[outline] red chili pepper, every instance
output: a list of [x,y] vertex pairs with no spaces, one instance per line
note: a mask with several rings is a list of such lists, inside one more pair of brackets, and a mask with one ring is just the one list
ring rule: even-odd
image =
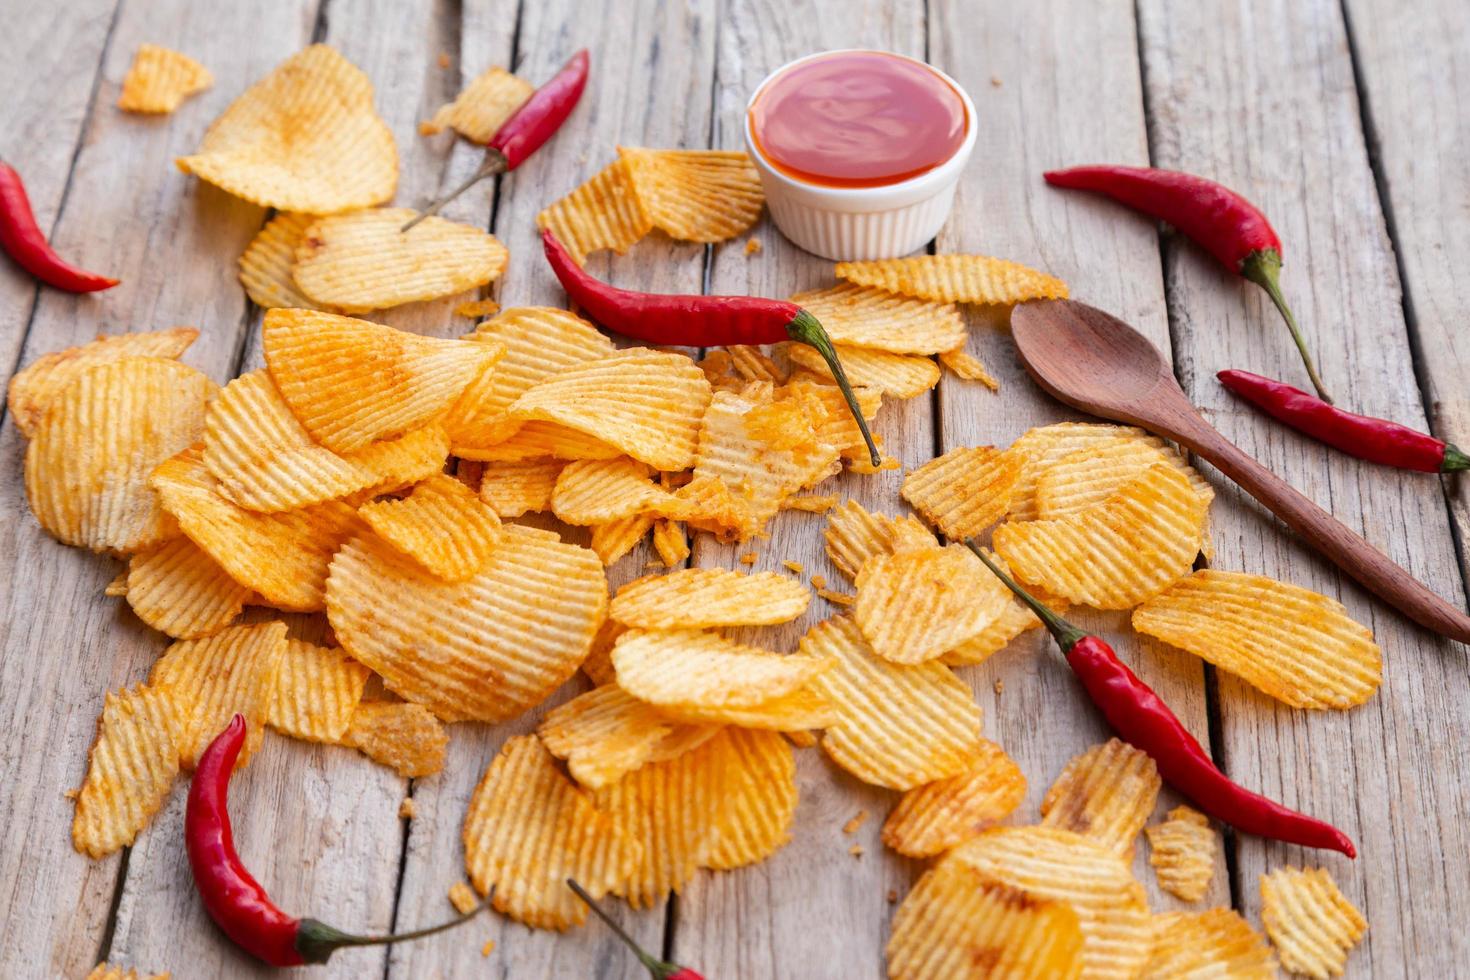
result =
[[1470,469],[1470,457],[1451,443],[1391,421],[1352,413],[1335,407],[1299,389],[1272,379],[1240,370],[1224,370],[1216,375],[1225,387],[1268,415],[1296,430],[1357,458],[1402,469],[1446,473]]
[[36,222],[22,178],[13,167],[0,160],[0,246],[24,269],[41,282],[72,293],[86,293],[108,289],[118,284],[119,280],[84,271],[66,262],[52,248]]
[[635,954],[639,960],[649,971],[654,980],[704,980],[701,974],[690,968],[656,959],[638,944],[613,920],[603,911],[593,899],[574,879],[568,878],[567,884],[605,924],[609,926]]
[[312,918],[297,919],[280,910],[241,862],[235,850],[227,804],[230,778],[247,730],[245,718],[237,713],[227,727],[215,738],[200,757],[191,782],[185,821],[185,842],[196,888],[210,916],[239,947],[272,966],[291,966],[325,962],[340,947],[386,944],[425,936],[456,926],[479,912],[479,908],[449,922],[416,931],[386,936],[360,936],[347,934]]
[[1357,851],[1349,838],[1331,825],[1288,808],[1236,784],[1215,766],[1208,754],[1164,702],[1121,661],[1106,642],[1075,627],[1029,595],[971,541],[965,543],[1044,623],[1095,705],[1121,737],[1154,759],[1162,779],[1208,814],[1244,832],[1299,845],[1336,850],[1354,859]]
[[620,289],[597,280],[578,265],[549,229],[542,232],[545,255],[568,295],[585,314],[608,329],[651,344],[700,347],[768,344],[791,340],[809,345],[821,354],[838,385],[866,443],[873,466],[881,465],[881,457],[828,334],[813,314],[792,303],[755,297],[651,294]]
[[1281,292],[1278,278],[1283,260],[1281,242],[1265,215],[1244,197],[1218,183],[1190,174],[1153,168],[1110,165],[1076,167],[1044,173],[1045,180],[1054,186],[1102,193],[1134,209],[1168,223],[1213,254],[1223,265],[1264,289],[1286,322],[1310,379],[1322,400],[1332,402],[1316,369],[1302,333]]
[[509,117],[487,144],[487,158],[479,170],[460,186],[425,209],[400,230],[406,231],[425,218],[438,212],[451,201],[483,179],[513,170],[538,149],[559,129],[579,101],[584,91],[589,71],[589,54],[585,48],[576,52],[557,74],[533,93],[530,98]]

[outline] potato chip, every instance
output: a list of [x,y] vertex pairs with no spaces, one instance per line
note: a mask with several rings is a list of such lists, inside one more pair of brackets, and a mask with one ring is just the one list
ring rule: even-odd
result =
[[249,730],[236,765],[242,768],[261,743],[281,660],[287,649],[286,624],[278,622],[231,626],[208,638],[175,642],[154,665],[148,683],[169,689],[180,712],[181,724],[179,740],[180,762],[185,769],[192,769],[199,755],[230,722],[237,712],[245,717]]
[[296,251],[293,275],[298,288],[316,304],[331,306],[353,314],[441,298],[488,284],[504,273],[510,255],[497,238],[477,227],[430,215],[405,232],[401,228],[418,214],[410,208],[381,208],[322,217],[307,228]]
[[103,594],[108,597],[127,597],[127,591],[128,569],[125,567],[104,587]]
[[1381,684],[1382,656],[1370,630],[1354,621],[1340,602],[1302,587],[1252,574],[1208,569],[1197,571],[1135,608],[1131,622],[1136,630],[1188,651],[1295,708],[1344,709],[1366,702]]
[[1018,579],[1041,587],[1055,595],[1099,609],[1128,609],[1157,594],[1188,573],[1199,548],[1206,507],[1184,475],[1167,464],[1157,464],[1103,502],[1066,518],[1006,524],[995,530],[992,540],[995,551],[1006,559]]
[[653,229],[653,221],[634,185],[627,162],[620,157],[571,192],[538,213],[536,220],[538,229],[551,231],[579,265],[584,264],[587,256],[596,251],[611,249],[620,255]]
[[492,316],[500,311],[500,304],[493,299],[486,298],[477,300],[463,302],[456,305],[454,309],[454,315],[475,319]]
[[398,491],[443,471],[449,454],[449,436],[441,424],[433,423],[396,437],[375,442],[363,448],[343,454],[344,458],[367,472],[373,480],[367,492],[373,495]]
[[462,915],[468,915],[480,906],[480,901],[473,888],[470,884],[464,881],[458,881],[448,889],[448,898],[456,910]]
[[741,151],[705,150],[658,150],[618,147],[619,157],[625,164],[636,194],[655,226],[677,240],[708,243],[719,242],[748,230],[758,219],[765,202],[759,175],[748,155]]
[[487,145],[508,118],[529,99],[536,88],[530,83],[512,74],[502,67],[494,66],[482,73],[470,82],[453,101],[440,107],[429,121],[420,126],[421,135],[435,135],[447,127],[451,127],[476,144]]
[[531,927],[563,930],[586,921],[587,907],[564,883],[573,878],[596,900],[634,875],[643,849],[612,816],[595,807],[590,796],[561,773],[553,757],[536,736],[532,735],[510,738],[490,764],[471,798],[462,833],[467,873],[480,894],[492,894],[493,909]]
[[969,865],[951,860],[942,862],[924,874],[897,909],[887,947],[887,976],[892,980],[1013,978],[1017,980],[1075,980],[1082,975],[1084,942],[1078,915],[1065,901],[1048,899],[988,878]]
[[503,519],[518,517],[526,513],[549,510],[556,482],[566,463],[556,459],[543,459],[492,463],[484,467],[479,486],[480,498]]
[[681,726],[651,706],[634,698],[615,684],[607,684],[584,693],[547,713],[536,731],[551,754],[567,761],[568,773],[587,789],[598,789],[616,782],[626,774],[650,761],[653,753],[673,731]]
[[75,849],[97,860],[131,843],[164,804],[179,768],[183,718],[169,688],[141,684],[133,689],[107,695],[97,723],[97,736],[89,752],[87,772],[78,794],[71,833]]
[[882,828],[882,841],[891,849],[908,857],[925,858],[938,855],[1004,819],[1020,805],[1026,793],[1026,780],[1018,765],[994,742],[981,738],[979,752],[966,771],[908,790],[890,813]]
[[1228,977],[1234,980],[1274,980],[1278,975],[1275,958],[1261,935],[1233,909],[1217,908],[1195,913],[1181,912],[1161,913],[1153,917],[1153,943],[1151,955],[1140,976],[1145,980],[1175,980],[1182,978]]
[[666,568],[672,568],[683,563],[691,554],[688,537],[682,523],[658,519],[653,526],[653,544],[656,552]]
[[798,800],[794,755],[790,742],[775,732],[730,728],[725,730],[731,746],[736,774],[721,807],[716,843],[702,864],[712,869],[729,870],[763,861],[788,842]]
[[295,283],[294,272],[296,250],[304,239],[304,233],[317,219],[315,215],[284,212],[275,215],[256,235],[239,258],[239,278],[251,300],[263,309],[294,308],[339,312],[326,305],[314,303],[301,292]]
[[[824,417],[816,423],[815,432],[818,442],[836,447],[844,458],[856,461],[851,469],[870,461],[865,441],[838,386],[817,379],[795,376],[786,388],[797,397],[820,403],[825,411]],[[854,396],[865,419],[870,423],[876,419],[882,403],[882,393],[874,388],[854,388]],[[896,468],[897,461],[888,466],[889,460],[885,460],[885,468]],[[881,446],[881,436],[875,436],[875,441]]]
[[685,521],[690,528],[708,531],[727,541],[738,537],[742,528],[751,523],[749,510],[744,503],[733,495],[728,485],[718,476],[707,473],[693,476],[689,483],[674,492],[676,502],[668,513],[669,518]]
[[216,483],[204,467],[201,447],[194,447],[158,466],[150,479],[164,510],[175,518],[184,534],[226,570],[233,580],[259,594],[266,603],[287,611],[312,612],[323,607],[328,565],[335,550],[361,526],[354,507],[344,501],[332,500],[284,513],[264,514],[242,509],[218,493]]
[[1048,790],[1041,804],[1041,825],[1074,831],[1124,858],[1131,858],[1136,838],[1153,811],[1162,782],[1153,759],[1142,751],[1115,737],[1072,758]]
[[1367,931],[1367,921],[1338,888],[1330,873],[1325,868],[1301,869],[1284,867],[1260,876],[1263,925],[1285,968],[1291,972],[1318,978],[1340,975],[1345,968],[1347,956]]
[[937,356],[939,363],[962,380],[978,381],[993,391],[999,391],[1000,382],[992,376],[984,364],[970,353],[961,345],[953,350],[940,352]]
[[1207,481],[1182,459],[1177,451],[1157,437],[1120,436],[1096,441],[1083,450],[1070,453],[1049,463],[1036,474],[1035,501],[1039,519],[1051,519],[1076,513],[1093,504],[1101,502],[1140,475],[1150,466],[1165,462],[1184,473],[1207,506],[1213,501],[1214,491]]
[[936,658],[988,628],[1004,613],[1012,600],[1010,590],[961,544],[952,544],[944,548],[934,547],[876,556],[866,562],[856,578],[857,594],[852,615],[874,653],[895,663],[916,664]]
[[61,542],[98,551],[133,552],[178,533],[147,483],[152,469],[197,440],[202,432],[206,404],[218,388],[201,372],[172,360],[148,357],[103,361],[85,369],[51,400],[26,450],[25,485],[31,508],[41,526]]
[[[939,366],[930,358],[838,344],[836,350],[850,384],[882,392],[886,396],[902,399],[915,397],[933,388],[938,382],[940,375]],[[792,362],[825,377],[832,378],[830,369],[820,354],[809,346],[794,343],[787,346],[787,353]]]
[[495,344],[424,337],[363,320],[312,311],[284,309],[266,312],[262,332],[264,355],[273,381],[292,411],[316,440],[337,453],[363,449],[375,441],[395,437],[432,421],[453,404],[467,385],[501,357],[504,349]]
[[[980,633],[943,654],[938,661],[949,666],[970,666],[982,663],[995,653],[1005,648],[1011,641],[1022,633],[1042,626],[1041,621],[1032,610],[1012,596],[999,616]],[[1068,607],[1067,601],[1049,595],[1043,590],[1032,588],[1032,595],[1053,611],[1063,615]],[[1009,568],[1005,560],[987,551],[988,556],[1009,574]]]
[[553,458],[561,460],[594,459],[612,459],[623,455],[621,450],[581,431],[553,422],[533,421],[522,424],[505,440],[486,447],[460,446],[456,452],[463,458],[485,462],[523,462]]
[[882,290],[847,284],[793,294],[791,301],[803,307],[820,321],[833,341],[846,346],[883,350],[899,354],[933,354],[954,349],[968,339],[965,323],[956,307],[897,296]]
[[593,639],[588,655],[581,666],[582,671],[596,685],[610,684],[615,682],[615,671],[611,659],[611,652],[617,640],[627,629],[623,626],[610,618],[604,620]]
[[837,709],[811,683],[791,693],[772,698],[750,707],[727,705],[679,704],[666,706],[661,709],[672,718],[691,725],[728,725],[746,729],[782,732],[824,728],[838,721]]
[[837,494],[829,495],[805,495],[788,498],[783,504],[783,509],[798,510],[811,513],[824,514],[837,505]]
[[618,638],[611,654],[619,686],[637,698],[661,708],[753,708],[806,687],[817,676],[833,667],[834,661],[828,656],[783,655],[736,643],[717,634],[696,629],[652,631],[630,629]]
[[1187,806],[1179,806],[1170,811],[1162,823],[1144,829],[1150,844],[1150,863],[1154,868],[1160,887],[1184,901],[1199,901],[1208,890],[1215,868],[1215,857],[1218,847],[1216,834],[1205,815]]
[[1156,438],[1136,427],[1082,423],[1059,423],[1030,429],[1012,444],[1010,451],[1026,457],[1021,476],[1012,494],[1010,517],[1016,521],[1031,521],[1041,517],[1036,502],[1036,485],[1041,473],[1063,457],[1095,445],[1106,444],[1117,438],[1144,440]]
[[289,639],[277,673],[265,723],[281,734],[298,739],[327,743],[340,743],[347,733],[371,672],[348,656],[339,648],[322,646],[301,640]]
[[358,514],[380,537],[445,582],[459,582],[471,577],[484,567],[499,542],[501,523],[497,515],[473,492],[453,477],[439,473],[418,484],[408,497],[365,504]]
[[180,169],[260,206],[314,214],[329,214],[378,204],[393,197],[398,177],[398,158],[391,131],[373,109],[373,87],[365,74],[332,48],[317,43],[287,59],[268,76],[251,86],[208,128],[198,152],[175,161]]
[[856,500],[849,500],[831,512],[824,533],[826,553],[835,567],[851,580],[855,579],[868,559],[879,555],[892,554],[897,551],[937,547],[937,541],[929,530],[913,516],[895,517],[867,512]]
[[604,566],[610,566],[633,550],[651,530],[655,519],[647,514],[632,516],[592,527],[589,544]]
[[837,657],[838,666],[815,676],[811,685],[836,707],[840,719],[823,733],[822,748],[838,765],[864,781],[902,791],[966,771],[982,753],[981,709],[974,701],[969,687],[947,668],[933,662],[916,665],[895,664],[876,656],[851,618],[837,617],[815,625],[801,640],[799,652],[813,657]]
[[838,278],[855,284],[932,302],[983,304],[1013,304],[1029,300],[1067,298],[1068,286],[1061,280],[1012,261],[977,255],[944,254],[906,258],[838,263],[835,272]]
[[356,659],[382,675],[387,687],[409,700],[424,704],[444,720],[503,721],[539,703],[571,676],[581,662],[606,609],[607,591],[602,567],[588,549],[562,543],[554,532],[506,524],[487,564],[465,582],[449,583],[438,579],[373,535],[358,535],[343,545],[333,560],[327,587],[327,614],[340,644]]
[[123,80],[117,106],[124,111],[159,114],[172,113],[188,97],[210,88],[214,81],[212,74],[200,63],[181,53],[151,44],[141,44],[135,54],[133,61]]
[[130,560],[125,595],[135,614],[147,625],[177,639],[197,639],[213,634],[228,626],[241,612],[251,590],[239,584],[217,563],[188,538],[181,535],[133,555]]
[[1000,451],[990,445],[952,450],[907,474],[902,485],[902,497],[951,540],[958,541],[981,534],[1004,517],[1027,460],[1026,456],[1013,450]]
[[759,380],[768,381],[776,385],[783,384],[786,380],[786,374],[774,360],[763,353],[758,346],[736,344],[727,346],[731,367],[739,377],[749,380]]
[[551,500],[551,509],[562,522],[577,525],[605,524],[655,510],[660,502],[672,499],[672,495],[655,481],[653,470],[646,464],[625,456],[619,456],[608,460],[580,460],[569,463],[560,473]]
[[555,422],[586,433],[655,468],[674,472],[693,466],[701,422],[711,397],[711,389],[703,374],[686,355],[643,348],[634,348],[613,353],[599,360],[571,367],[525,391],[508,410],[513,418]]
[[792,621],[806,611],[811,597],[809,590],[800,583],[773,572],[748,573],[720,568],[689,568],[665,574],[646,576],[622,587],[610,604],[609,616],[629,626],[649,630],[774,624]]
[[352,710],[347,728],[341,739],[342,744],[357,749],[376,762],[393,769],[403,778],[418,778],[432,775],[442,770],[446,755],[448,736],[439,720],[429,710],[418,704],[402,702],[362,701]]
[[948,859],[968,864],[985,876],[1037,897],[1069,903],[1077,914],[1083,935],[1083,974],[1088,977],[1134,977],[1147,959],[1151,948],[1151,925],[1144,888],[1134,879],[1124,859],[1077,834],[1053,827],[998,827],[987,830],[955,848]]

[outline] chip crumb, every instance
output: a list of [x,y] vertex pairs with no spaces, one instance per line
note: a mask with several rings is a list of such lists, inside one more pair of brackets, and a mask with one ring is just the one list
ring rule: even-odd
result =
[[432,136],[440,130],[428,121],[423,121],[418,124],[418,131],[421,136]]
[[437,57],[437,63],[440,69],[448,69],[451,65],[451,56],[446,52],[440,52]]
[[492,299],[479,299],[481,300],[468,301],[458,304],[453,311],[456,316],[471,318],[486,317],[496,314],[500,309],[498,302]]
[[847,835],[855,833],[866,821],[869,815],[866,809],[860,810],[842,826],[842,832]]
[[896,904],[898,897],[897,889],[890,888],[887,893],[886,898],[889,904]]
[[847,852],[855,858],[860,858],[865,853],[865,849],[859,844],[853,844]]
[[739,563],[746,565],[753,565],[756,561],[758,557],[757,552],[749,552],[742,554],[739,558]]
[[835,591],[823,588],[819,588],[816,593],[821,597],[832,603],[845,606],[852,605],[855,601],[855,596],[850,594]]
[[782,561],[783,566],[792,572],[799,575],[804,573],[805,569],[803,563],[787,559]]
[[80,791],[78,788],[69,788],[62,792],[63,797],[70,800],[76,800],[79,795]]
[[486,941],[481,950],[482,957],[488,957],[493,951],[496,945],[495,940],[491,939]]
[[461,915],[467,915],[478,907],[480,902],[471,886],[466,882],[462,880],[456,882],[448,891],[449,901]]
[[837,495],[805,495],[791,497],[783,504],[786,509],[799,510],[820,514],[825,513],[837,504]]
[[762,244],[759,238],[753,236],[745,242],[744,253],[748,256],[759,254],[762,250]]
[[1002,86],[1002,80],[997,76],[992,75],[989,81],[992,87],[998,88]]
[[398,816],[402,819],[412,819],[416,817],[416,809],[414,801],[411,797],[406,797],[401,802],[398,811]]
[[827,582],[825,577],[819,573],[811,575],[811,582],[813,586],[818,589],[826,588]]
[[1003,680],[998,679],[993,683],[993,690],[996,695],[1002,695],[1004,688]]

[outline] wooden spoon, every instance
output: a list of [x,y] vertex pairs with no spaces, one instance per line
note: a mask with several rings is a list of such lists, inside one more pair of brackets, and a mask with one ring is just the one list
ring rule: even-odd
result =
[[1025,367],[1042,388],[1062,402],[1087,413],[1145,428],[1183,445],[1222,471],[1347,574],[1412,620],[1444,636],[1470,644],[1470,616],[1436,594],[1346,526],[1222,436],[1194,410],[1159,351],[1141,334],[1121,321],[1097,309],[1075,301],[1057,300],[1018,304],[1010,317],[1014,338]]

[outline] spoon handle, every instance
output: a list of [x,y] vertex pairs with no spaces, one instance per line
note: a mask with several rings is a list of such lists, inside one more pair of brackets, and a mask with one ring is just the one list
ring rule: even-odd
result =
[[1371,544],[1225,438],[1192,412],[1190,420],[1178,419],[1171,436],[1224,473],[1337,566],[1397,610],[1424,627],[1463,643],[1470,643],[1470,616],[1433,592]]

